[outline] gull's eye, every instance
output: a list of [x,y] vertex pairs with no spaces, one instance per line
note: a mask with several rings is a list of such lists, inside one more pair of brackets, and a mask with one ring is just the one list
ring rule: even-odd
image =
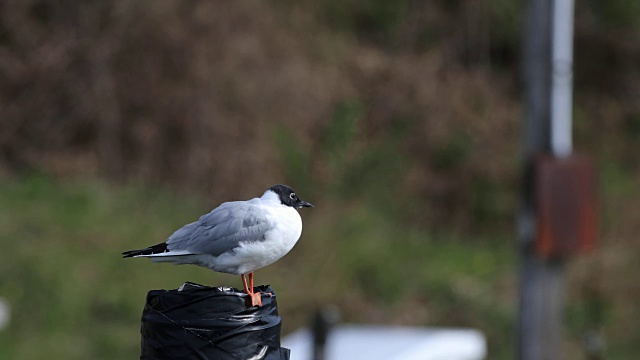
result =
[[290,199],[294,200],[296,199],[296,195],[295,193],[291,193],[289,197],[290,197]]

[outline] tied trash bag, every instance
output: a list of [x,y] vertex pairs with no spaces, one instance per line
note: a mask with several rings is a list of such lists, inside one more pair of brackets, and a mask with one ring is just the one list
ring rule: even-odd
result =
[[247,307],[247,301],[249,297],[238,289],[223,287],[214,288],[186,282],[177,290],[153,290],[148,293],[145,307],[143,311],[141,333],[141,359],[189,359],[210,360],[217,359],[289,360],[289,350],[280,346],[281,319],[278,315],[276,297],[270,286],[260,286],[255,289],[265,293],[273,293],[271,297],[263,293],[262,298],[263,307]]

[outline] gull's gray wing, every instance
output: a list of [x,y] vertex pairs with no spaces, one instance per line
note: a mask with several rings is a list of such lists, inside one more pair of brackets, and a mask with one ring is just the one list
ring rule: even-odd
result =
[[210,254],[216,256],[234,249],[244,242],[251,242],[264,240],[264,234],[274,226],[268,216],[260,206],[248,202],[240,201],[224,203],[209,213],[204,215],[196,222],[186,225],[170,236],[166,243],[169,251],[187,251],[193,254]]

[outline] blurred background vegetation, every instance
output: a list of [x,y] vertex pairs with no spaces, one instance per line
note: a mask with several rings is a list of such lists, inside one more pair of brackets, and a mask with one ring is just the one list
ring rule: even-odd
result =
[[[288,183],[317,208],[303,212],[304,235],[290,256],[256,274],[259,283],[271,283],[278,293],[285,333],[306,324],[315,308],[336,303],[345,321],[430,326],[476,327],[488,334],[490,359],[511,359],[514,353],[517,298],[517,262],[514,231],[519,187],[521,124],[520,54],[523,2],[502,0],[390,1],[383,0],[223,1],[137,0],[100,1],[4,0],[0,7],[0,294],[12,305],[12,323],[0,335],[0,359],[126,359],[139,355],[139,319],[147,290],[176,287],[186,280],[212,285],[240,285],[238,278],[193,267],[175,267],[121,259],[119,252],[163,241],[172,231],[224,201],[255,197],[274,183]],[[620,0],[592,0],[576,2],[574,131],[576,147],[597,159],[601,183],[601,245],[596,253],[578,257],[568,264],[566,359],[585,359],[583,339],[593,333],[605,337],[605,359],[630,359],[640,352],[639,270],[640,180],[640,3]]]

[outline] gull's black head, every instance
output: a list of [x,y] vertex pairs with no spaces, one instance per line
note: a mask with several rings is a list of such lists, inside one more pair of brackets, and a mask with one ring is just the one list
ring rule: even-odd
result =
[[282,204],[288,206],[298,209],[304,207],[314,207],[312,204],[301,200],[292,188],[286,185],[279,184],[271,187],[269,190],[273,191],[279,198]]

